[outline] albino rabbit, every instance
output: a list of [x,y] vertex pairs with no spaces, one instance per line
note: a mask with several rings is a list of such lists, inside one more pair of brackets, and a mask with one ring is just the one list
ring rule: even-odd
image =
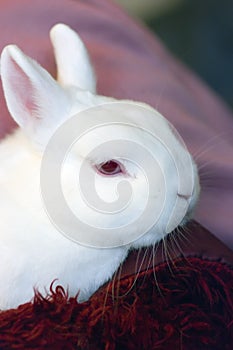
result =
[[[129,101],[116,103],[114,99],[97,95],[95,91],[96,80],[85,47],[76,33],[68,27],[60,23],[51,29],[51,38],[54,48],[58,71],[58,81],[54,80],[41,66],[26,56],[15,46],[11,45],[4,48],[1,57],[1,77],[7,105],[10,113],[20,127],[0,143],[0,205],[1,209],[0,232],[0,309],[11,308],[32,299],[35,287],[42,293],[49,289],[51,282],[56,279],[59,284],[68,289],[70,295],[76,295],[79,290],[79,300],[86,300],[104,283],[109,280],[126,257],[130,249],[151,245],[157,242],[178,225],[183,225],[191,214],[198,198],[199,190],[199,182],[196,167],[188,152],[174,133],[168,122],[149,106]],[[163,146],[154,147],[152,137],[142,129],[132,127],[134,116],[125,117],[125,125],[106,125],[101,130],[93,129],[74,146],[66,160],[61,178],[65,198],[75,213],[84,221],[89,221],[92,227],[116,227],[118,223],[124,225],[139,215],[146,200],[145,176],[136,164],[144,164],[150,170],[151,163],[144,159],[140,159],[141,154],[132,147],[118,148],[113,151],[111,147],[86,162],[96,179],[96,190],[106,203],[115,202],[116,194],[112,189],[123,179],[130,183],[134,197],[125,214],[120,211],[112,215],[95,212],[86,204],[76,187],[77,175],[83,159],[89,150],[102,142],[121,139],[147,147],[157,158],[160,170],[153,178],[153,184],[149,195],[158,208],[160,204],[156,202],[156,195],[159,199],[162,186],[162,176],[165,180],[167,191],[162,214],[158,218],[156,225],[150,227],[144,235],[140,234],[141,227],[137,225],[131,226],[132,234],[136,232],[138,239],[123,242],[117,246],[102,248],[98,246],[90,247],[78,243],[62,235],[46,213],[40,189],[40,173],[43,154],[51,138],[61,125],[78,112],[94,106],[103,106],[103,112],[112,112],[111,116],[114,120],[114,111],[124,116],[124,105],[154,113],[154,122],[148,122],[141,116],[146,129],[158,127],[172,150],[173,161],[169,160],[168,153]],[[177,189],[174,172],[174,160],[180,170],[182,190]],[[139,126],[141,117],[135,114],[135,124]],[[191,159],[191,168],[187,163],[187,159]],[[194,179],[190,187],[190,179]],[[130,154],[134,158],[131,162]]]

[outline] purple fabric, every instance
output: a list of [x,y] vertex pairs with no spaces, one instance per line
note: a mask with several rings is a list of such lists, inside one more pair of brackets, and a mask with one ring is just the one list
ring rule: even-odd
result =
[[[159,110],[167,119],[171,121],[180,133],[197,162],[200,168],[202,187],[202,193],[195,219],[205,226],[230,246],[233,246],[233,117],[231,113],[219,98],[195,76],[170,55],[155,36],[150,33],[141,25],[130,19],[123,11],[108,0],[18,0],[0,0],[0,50],[7,44],[14,43],[20,47],[30,56],[34,58],[54,75],[55,71],[55,65],[48,34],[51,27],[58,22],[66,23],[78,31],[88,48],[95,68],[98,81],[98,91],[102,94],[119,98],[127,98],[147,102]],[[1,111],[0,132],[0,138],[13,127],[13,123],[6,108],[2,91],[0,91],[0,107]]]

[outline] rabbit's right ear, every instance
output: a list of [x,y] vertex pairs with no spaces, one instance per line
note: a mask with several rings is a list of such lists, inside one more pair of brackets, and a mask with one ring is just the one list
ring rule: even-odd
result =
[[38,142],[44,138],[45,133],[55,129],[63,120],[65,116],[69,113],[70,105],[69,97],[64,89],[53,79],[51,75],[36,62],[27,56],[15,45],[9,45],[4,48],[1,57],[1,76],[4,93],[8,109],[13,118],[20,127],[24,129],[31,138],[36,137]]
[[58,74],[57,79],[61,85],[66,86],[74,86],[95,93],[96,91],[96,81],[94,72],[91,64],[89,58],[87,51],[84,44],[76,32],[66,25],[61,23],[56,25],[52,28],[50,32],[50,36],[54,49],[55,56],[57,65]]

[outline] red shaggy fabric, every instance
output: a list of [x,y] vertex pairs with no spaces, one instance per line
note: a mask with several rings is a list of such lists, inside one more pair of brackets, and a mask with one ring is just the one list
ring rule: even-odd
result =
[[0,313],[0,349],[103,349],[107,350],[126,349],[144,349],[221,350],[232,350],[233,346],[233,269],[224,263],[214,261],[210,261],[195,257],[175,259],[173,263],[162,263],[151,269],[140,272],[135,282],[135,275],[126,276],[114,283],[112,282],[103,287],[87,302],[80,304],[73,298],[69,298],[61,287],[51,288],[50,294],[46,299],[37,294],[33,303],[27,303],[14,310],[5,311]]

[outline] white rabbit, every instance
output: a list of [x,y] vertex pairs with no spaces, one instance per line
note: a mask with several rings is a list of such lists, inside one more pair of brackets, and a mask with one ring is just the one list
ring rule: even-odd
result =
[[[188,177],[194,178],[194,187],[181,193],[177,193],[177,188],[172,179],[171,166],[162,150],[157,150],[159,159],[168,187],[168,199],[165,203],[165,214],[159,218],[156,230],[152,228],[144,235],[133,242],[117,247],[104,249],[89,247],[79,244],[61,234],[51,222],[44,207],[40,191],[40,170],[43,153],[49,140],[57,128],[76,113],[90,107],[114,102],[114,99],[97,95],[95,91],[96,81],[85,47],[76,33],[64,24],[56,24],[51,31],[51,38],[54,48],[58,71],[58,81],[54,80],[40,65],[25,55],[16,46],[10,45],[4,48],[1,57],[1,77],[7,105],[10,113],[20,127],[0,143],[0,206],[1,210],[0,229],[0,309],[12,308],[30,300],[34,294],[34,287],[44,294],[54,279],[68,290],[70,295],[75,295],[80,291],[79,300],[86,300],[104,283],[109,280],[126,257],[130,249],[155,244],[168,233],[167,220],[173,209],[168,205],[177,199],[178,203],[188,203],[188,209],[185,216],[180,218],[179,206],[173,211],[173,217],[182,225],[190,215],[197,201],[199,192],[199,182],[195,164],[191,160],[191,171],[187,174],[185,161],[180,163],[183,170],[181,182],[185,184]],[[124,154],[112,154],[111,149],[90,162],[90,168],[96,173],[98,192],[107,203],[115,199],[115,195],[111,190],[120,179],[124,178],[130,183],[135,194],[135,200],[126,215],[121,213],[108,217],[107,223],[102,221],[102,227],[114,225],[119,221],[125,225],[128,215],[131,221],[141,208],[145,192],[145,184],[135,163],[128,160],[130,150],[126,149]],[[90,219],[92,226],[98,226],[104,218],[102,213],[94,215],[83,203],[74,186],[77,170],[88,145],[101,139],[108,141],[119,136],[130,141],[141,142],[152,148],[151,142],[142,130],[135,130],[129,126],[119,126],[109,125],[99,131],[91,131],[91,137],[84,139],[70,154],[65,165],[62,180],[66,200],[81,217],[84,221]],[[188,152],[176,137],[165,119],[158,121],[154,123],[160,123],[161,130],[169,139],[178,159],[184,159]],[[160,188],[160,177],[154,179],[156,188]],[[144,109],[153,110],[148,106],[137,103]],[[140,227],[135,226],[134,231],[140,231]]]

